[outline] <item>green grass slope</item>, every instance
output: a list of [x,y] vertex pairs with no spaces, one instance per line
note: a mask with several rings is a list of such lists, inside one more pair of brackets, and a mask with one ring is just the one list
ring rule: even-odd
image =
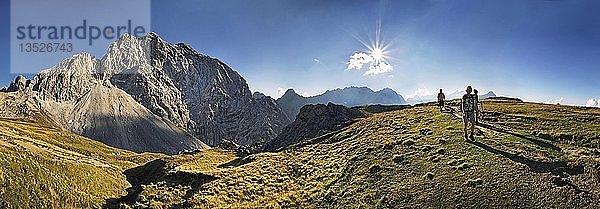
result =
[[488,122],[517,131],[521,133],[535,136],[552,141],[572,145],[579,147],[600,148],[600,112],[598,108],[588,107],[579,107],[518,102],[518,101],[497,98],[483,101],[482,107],[484,111],[483,120]]
[[[600,149],[598,145],[600,109],[527,103],[511,99],[496,98],[483,101],[481,124],[477,129],[474,142],[463,140],[461,119],[448,112],[441,113],[431,103],[416,107],[363,109],[368,115],[343,128],[274,152],[260,153],[239,158],[233,152],[211,149],[172,156],[153,154],[139,154],[109,147],[89,139],[26,120],[0,119],[0,208],[283,208],[516,208],[600,208]],[[458,101],[452,101],[454,110]]]
[[118,197],[125,193],[125,189],[130,186],[122,172],[127,169],[137,166],[159,156],[155,154],[140,154],[109,147],[101,143],[67,132],[28,121],[13,119],[0,119],[0,208],[100,208],[107,198]]
[[[244,158],[236,158],[233,153],[216,150],[207,150],[192,154],[167,157],[124,172],[139,185],[117,204],[113,205],[141,207],[260,208],[298,207],[305,208],[510,208],[518,207],[535,208],[599,208],[600,154],[595,144],[597,140],[597,119],[600,109],[524,103],[505,99],[484,100],[484,125],[478,128],[475,143],[463,140],[461,120],[451,113],[439,113],[436,107],[428,105],[378,113],[360,119],[346,128],[311,139],[308,143],[289,147],[278,152],[251,155]],[[553,136],[571,134],[570,140],[558,140]],[[155,173],[149,177],[143,173]]]

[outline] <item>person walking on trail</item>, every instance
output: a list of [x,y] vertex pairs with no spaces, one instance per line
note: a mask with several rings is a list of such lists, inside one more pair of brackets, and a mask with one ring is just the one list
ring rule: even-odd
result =
[[445,94],[444,94],[442,89],[440,89],[440,91],[437,96],[438,101],[438,105],[440,109],[440,113],[441,112],[444,110],[445,104]]
[[475,89],[473,91],[475,98],[475,123],[478,124],[479,116],[480,116],[479,107],[479,102],[478,91],[479,90]]
[[[477,100],[475,95],[470,93],[472,93],[472,88],[471,86],[467,86],[466,93],[462,98],[461,105],[461,110],[463,114],[464,129],[464,133],[465,139],[474,139],[473,135],[475,127],[475,113],[477,110],[477,106],[476,104]],[[470,135],[468,134],[468,130],[467,128],[469,124],[470,126]]]

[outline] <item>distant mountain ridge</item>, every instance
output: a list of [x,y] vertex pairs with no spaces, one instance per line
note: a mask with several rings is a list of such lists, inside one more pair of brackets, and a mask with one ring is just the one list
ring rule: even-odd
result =
[[332,103],[349,107],[376,104],[384,104],[388,105],[397,104],[407,104],[404,98],[388,87],[378,91],[374,91],[367,87],[358,87],[352,86],[350,87],[340,88],[332,90],[328,90],[322,94],[309,97],[305,97],[298,94],[292,89],[288,89],[283,96],[277,99],[277,103],[288,117],[293,120],[304,105],[311,104],[325,104]]
[[[409,104],[414,104],[428,102],[437,101],[437,93],[435,94],[427,95],[408,98],[406,99]],[[463,91],[456,91],[450,94],[447,94],[447,92],[444,92],[447,100],[456,99],[460,99],[467,92]],[[480,100],[481,99],[489,98],[498,96],[492,91],[489,91],[488,93],[481,95],[481,94],[478,96]]]

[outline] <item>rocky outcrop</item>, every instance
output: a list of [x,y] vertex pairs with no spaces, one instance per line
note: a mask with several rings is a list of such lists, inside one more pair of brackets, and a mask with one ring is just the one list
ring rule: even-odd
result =
[[298,94],[292,89],[288,89],[282,97],[276,100],[277,102],[282,109],[290,119],[294,119],[304,105],[311,104],[326,104],[330,102],[336,104],[343,105],[349,107],[378,104],[386,105],[399,104],[405,104],[406,102],[402,96],[398,94],[392,89],[386,88],[378,91],[374,91],[367,87],[356,87],[348,87],[341,89],[329,90],[322,94],[310,97],[304,97]]
[[276,138],[265,146],[263,150],[270,151],[275,150],[279,148],[284,147],[304,141],[342,128],[350,124],[354,119],[364,117],[366,116],[357,108],[349,108],[341,105],[337,105],[329,102],[327,105],[322,104],[308,105],[301,108],[300,112],[293,123],[285,127],[281,134]]
[[22,91],[24,90],[26,86],[28,81],[27,80],[24,76],[20,75],[16,77],[15,81],[10,84],[7,88],[4,88],[0,89],[0,92],[13,92]]

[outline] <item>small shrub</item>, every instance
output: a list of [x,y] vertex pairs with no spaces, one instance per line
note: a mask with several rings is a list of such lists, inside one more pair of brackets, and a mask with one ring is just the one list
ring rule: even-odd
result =
[[406,139],[403,143],[403,145],[408,146],[414,145],[416,142],[415,140],[409,139],[407,141]]
[[446,144],[447,143],[446,139],[442,138],[440,139],[439,140],[439,144]]
[[425,174],[425,178],[429,180],[432,180],[434,178],[434,174],[431,172],[429,172]]
[[374,174],[374,173],[378,173],[381,169],[382,168],[378,165],[372,165],[369,169],[369,173]]
[[464,163],[463,163],[456,167],[458,170],[465,170],[473,166],[471,163],[466,162]]
[[402,155],[394,155],[393,160],[394,162],[398,164],[402,163],[407,159]]
[[480,178],[476,178],[478,179],[469,179],[466,183],[467,186],[471,187],[475,187],[479,185],[482,185],[483,184],[483,180]]

